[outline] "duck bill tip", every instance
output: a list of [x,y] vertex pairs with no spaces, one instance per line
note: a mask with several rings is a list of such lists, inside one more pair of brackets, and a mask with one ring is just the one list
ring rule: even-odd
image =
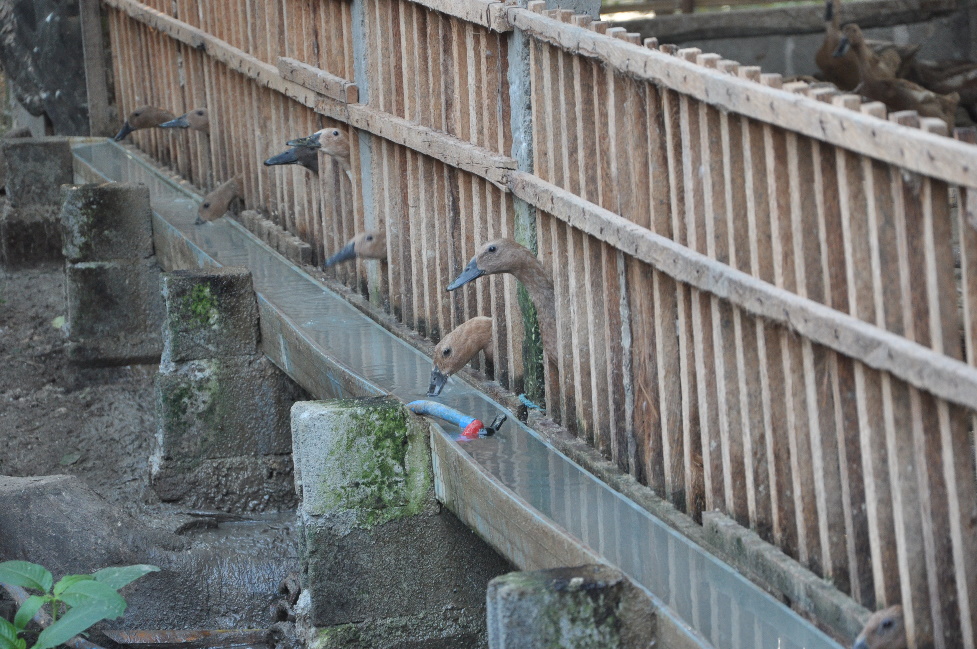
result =
[[266,166],[272,166],[294,164],[298,162],[298,158],[294,149],[290,149],[279,154],[267,159],[262,163]]
[[356,255],[354,248],[354,244],[350,242],[334,255],[324,262],[324,268],[328,268],[339,263],[349,260],[355,257]]
[[118,133],[114,136],[113,140],[117,142],[125,139],[129,134],[135,130],[131,126],[127,120],[123,125]]
[[161,128],[189,128],[190,125],[185,116],[182,116],[163,123],[158,126]]
[[851,45],[850,40],[846,37],[842,37],[837,47],[833,53],[833,57],[838,58],[844,56],[849,50]]
[[286,146],[295,147],[319,147],[318,135],[312,135],[306,137],[293,139],[286,142]]
[[439,396],[447,382],[448,376],[436,369],[432,369],[429,387],[426,396],[432,397]]
[[483,270],[479,269],[473,260],[465,269],[452,283],[447,286],[446,291],[453,291],[485,274]]

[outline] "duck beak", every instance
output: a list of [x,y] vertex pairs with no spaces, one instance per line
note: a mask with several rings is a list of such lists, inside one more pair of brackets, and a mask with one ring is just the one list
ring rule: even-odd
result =
[[160,128],[189,128],[190,126],[185,114],[172,120],[166,122],[159,125]]
[[285,165],[292,164],[297,164],[299,160],[297,153],[297,149],[293,147],[283,152],[264,161],[265,166]]
[[294,139],[286,142],[286,145],[292,147],[301,147],[299,146],[318,148],[319,146],[319,134],[318,133],[302,138]]
[[350,242],[334,255],[324,262],[324,268],[327,268],[344,261],[355,258],[354,243]]
[[453,291],[485,274],[485,272],[478,267],[475,258],[473,258],[463,271],[446,289],[448,291]]
[[865,639],[860,639],[853,645],[852,649],[868,649],[868,647],[867,643]]
[[206,222],[198,215],[194,223],[197,226],[202,225]]
[[851,43],[849,39],[845,36],[843,36],[840,41],[832,56],[837,58],[843,56],[849,51]]
[[432,369],[430,382],[427,394],[428,397],[439,396],[448,379],[448,375],[441,372],[436,368]]
[[127,119],[120,130],[113,139],[118,142],[124,140],[129,134],[135,130],[130,125]]

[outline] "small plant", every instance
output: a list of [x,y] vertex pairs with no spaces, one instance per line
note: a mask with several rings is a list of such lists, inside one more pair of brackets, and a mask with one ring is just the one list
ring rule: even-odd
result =
[[0,649],[27,649],[26,640],[20,637],[33,617],[47,604],[52,621],[39,635],[31,649],[49,649],[65,642],[104,619],[116,618],[122,615],[128,605],[118,590],[146,574],[159,570],[157,566],[143,565],[105,568],[89,575],[66,575],[54,584],[52,574],[41,565],[23,561],[0,562],[0,582],[42,592],[28,597],[20,606],[12,623],[0,617]]

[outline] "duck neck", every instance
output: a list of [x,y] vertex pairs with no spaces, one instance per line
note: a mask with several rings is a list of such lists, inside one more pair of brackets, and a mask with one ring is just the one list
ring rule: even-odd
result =
[[512,273],[525,287],[536,308],[538,321],[544,350],[549,357],[553,359],[557,358],[557,344],[554,289],[552,281],[543,266],[536,257],[527,251],[527,256],[525,263],[513,269]]
[[825,15],[825,24],[826,32],[836,37],[840,37],[840,0],[826,0]]

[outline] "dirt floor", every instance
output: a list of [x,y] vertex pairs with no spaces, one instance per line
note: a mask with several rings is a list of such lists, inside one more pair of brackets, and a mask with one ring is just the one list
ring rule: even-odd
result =
[[97,369],[77,369],[68,364],[66,356],[64,277],[63,266],[52,265],[37,269],[10,271],[0,269],[0,437],[4,441],[0,455],[0,474],[19,476],[65,473],[76,475],[107,500],[118,505],[150,504],[156,499],[149,488],[148,459],[154,434],[153,382],[157,366],[137,366]]

